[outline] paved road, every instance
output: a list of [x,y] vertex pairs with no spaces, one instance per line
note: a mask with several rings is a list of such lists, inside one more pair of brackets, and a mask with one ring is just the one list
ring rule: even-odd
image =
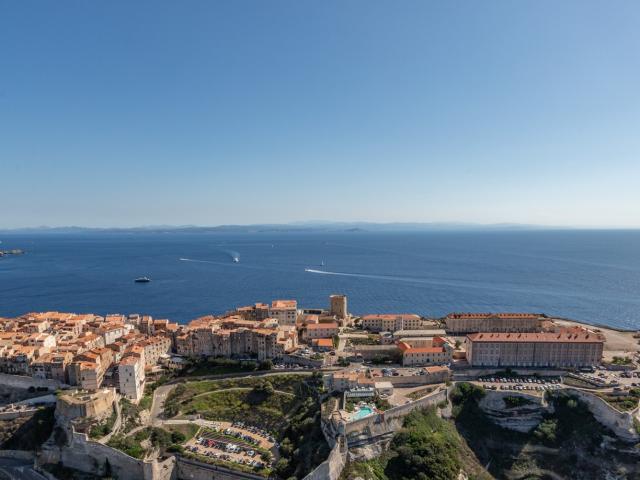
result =
[[162,422],[161,416],[164,410],[164,404],[167,397],[170,392],[177,385],[173,384],[167,384],[159,387],[154,391],[152,404],[150,416],[150,421],[152,425],[159,426]]
[[0,458],[0,479],[5,480],[47,480],[44,476],[33,470],[33,463],[28,461],[4,458]]

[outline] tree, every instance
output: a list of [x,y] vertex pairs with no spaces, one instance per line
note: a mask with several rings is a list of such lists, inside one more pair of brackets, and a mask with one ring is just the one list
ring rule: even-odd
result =
[[158,447],[165,448],[172,443],[172,434],[160,428],[154,428],[151,434],[151,441],[153,445]]
[[273,363],[270,359],[266,359],[266,360],[261,361],[258,367],[259,370],[271,370],[273,367]]
[[177,431],[173,431],[171,434],[171,439],[174,444],[178,444],[182,443],[186,440],[186,436],[181,432]]
[[285,458],[280,458],[276,463],[274,469],[280,477],[285,477],[285,475],[289,469],[289,461]]
[[434,409],[420,412],[413,412],[406,417],[403,430],[394,437],[391,445],[396,454],[389,462],[384,472],[390,480],[452,480],[457,478],[461,467],[459,452],[459,442],[451,426],[437,416]]
[[558,424],[557,420],[553,419],[545,420],[538,425],[534,431],[534,435],[538,440],[547,445],[552,445],[556,442],[557,436],[557,430]]

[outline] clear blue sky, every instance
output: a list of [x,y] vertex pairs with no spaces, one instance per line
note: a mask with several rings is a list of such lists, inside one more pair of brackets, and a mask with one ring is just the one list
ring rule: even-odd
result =
[[159,224],[207,225],[311,220],[520,222],[553,225],[640,226],[640,3],[636,1],[326,1],[56,1],[0,0],[0,227],[44,225],[123,226]]

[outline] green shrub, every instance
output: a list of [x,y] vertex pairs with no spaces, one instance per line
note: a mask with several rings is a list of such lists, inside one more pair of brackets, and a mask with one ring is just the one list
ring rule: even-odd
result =
[[556,443],[557,437],[558,421],[555,419],[548,419],[541,422],[536,428],[533,433],[537,440],[547,445],[553,445]]
[[385,473],[390,480],[451,480],[457,478],[461,467],[459,452],[461,445],[459,438],[452,425],[438,417],[434,408],[413,412],[405,418],[404,427],[394,438],[392,442],[393,457],[389,460]]
[[455,405],[460,405],[464,403],[468,400],[473,400],[478,401],[483,398],[486,394],[483,388],[469,383],[458,383],[455,387],[450,394],[450,398],[451,402]]
[[527,405],[533,404],[534,402],[524,397],[520,396],[512,396],[507,396],[502,399],[507,409],[515,408]]

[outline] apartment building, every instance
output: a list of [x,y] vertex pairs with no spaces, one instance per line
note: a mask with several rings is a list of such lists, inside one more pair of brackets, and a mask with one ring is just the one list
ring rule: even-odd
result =
[[441,337],[432,337],[430,338],[414,338],[408,339],[398,342],[398,347],[402,353],[402,360],[403,366],[416,366],[441,365],[450,363],[452,360],[454,348],[447,340]]
[[279,325],[295,325],[298,313],[297,304],[297,300],[274,300],[269,310],[269,317],[277,319]]
[[28,375],[30,371],[30,365],[37,357],[37,347],[21,345],[13,345],[5,349],[0,358],[0,371],[11,374],[22,375]]
[[171,350],[171,340],[167,337],[157,336],[155,337],[151,337],[144,340],[139,344],[144,347],[145,366],[156,366],[161,356],[170,352]]
[[380,332],[385,331],[394,332],[397,330],[416,330],[421,328],[422,324],[420,316],[413,314],[373,314],[362,317],[362,328],[374,332]]
[[238,307],[234,313],[240,316],[246,320],[261,321],[269,318],[270,314],[270,308],[268,304],[264,303],[256,303],[250,306]]
[[467,335],[467,359],[470,365],[476,367],[551,367],[557,368],[566,367],[585,367],[597,365],[601,363],[604,344],[604,337],[586,330],[579,332],[573,331],[549,333],[498,333],[484,332]]
[[75,381],[74,384],[77,385],[86,390],[95,391],[99,389],[103,380],[104,372],[98,364],[94,362],[78,361],[71,364],[69,370],[70,378],[74,377]]
[[120,338],[125,335],[126,331],[124,324],[105,324],[94,330],[94,333],[101,336],[103,339],[105,346],[113,343]]
[[45,333],[33,333],[23,340],[23,344],[30,346],[37,347],[41,353],[45,353],[49,352],[57,346],[56,337],[53,335]]
[[194,320],[176,336],[176,349],[178,354],[192,357],[203,356],[234,356],[238,357],[251,356],[260,360],[276,357],[297,348],[297,332],[295,326],[279,326],[275,319],[268,318],[260,322],[247,320],[239,316],[233,316],[224,318],[204,317]]
[[530,333],[542,331],[542,322],[547,318],[544,314],[528,313],[452,313],[445,317],[446,330],[450,334],[454,335],[480,332],[507,332]]
[[339,333],[339,327],[337,323],[333,322],[329,323],[308,324],[305,329],[306,333],[306,338],[310,340],[322,338],[331,338]]
[[34,378],[45,379],[51,379],[56,380],[62,383],[68,383],[68,379],[67,368],[73,359],[73,354],[69,352],[60,352],[56,353],[48,353],[41,356],[31,364],[32,375]]
[[105,348],[96,348],[76,355],[73,361],[69,366],[68,370],[69,384],[76,385],[88,390],[95,390],[101,387],[107,369],[112,365],[114,358],[114,353],[111,349]]
[[324,382],[325,386],[329,392],[341,392],[365,386],[371,386],[374,381],[366,377],[366,375],[360,372],[352,370],[342,370],[327,374],[324,378]]
[[145,363],[144,354],[132,352],[121,359],[118,365],[119,390],[122,395],[134,402],[138,402],[142,397],[144,393],[145,379]]

